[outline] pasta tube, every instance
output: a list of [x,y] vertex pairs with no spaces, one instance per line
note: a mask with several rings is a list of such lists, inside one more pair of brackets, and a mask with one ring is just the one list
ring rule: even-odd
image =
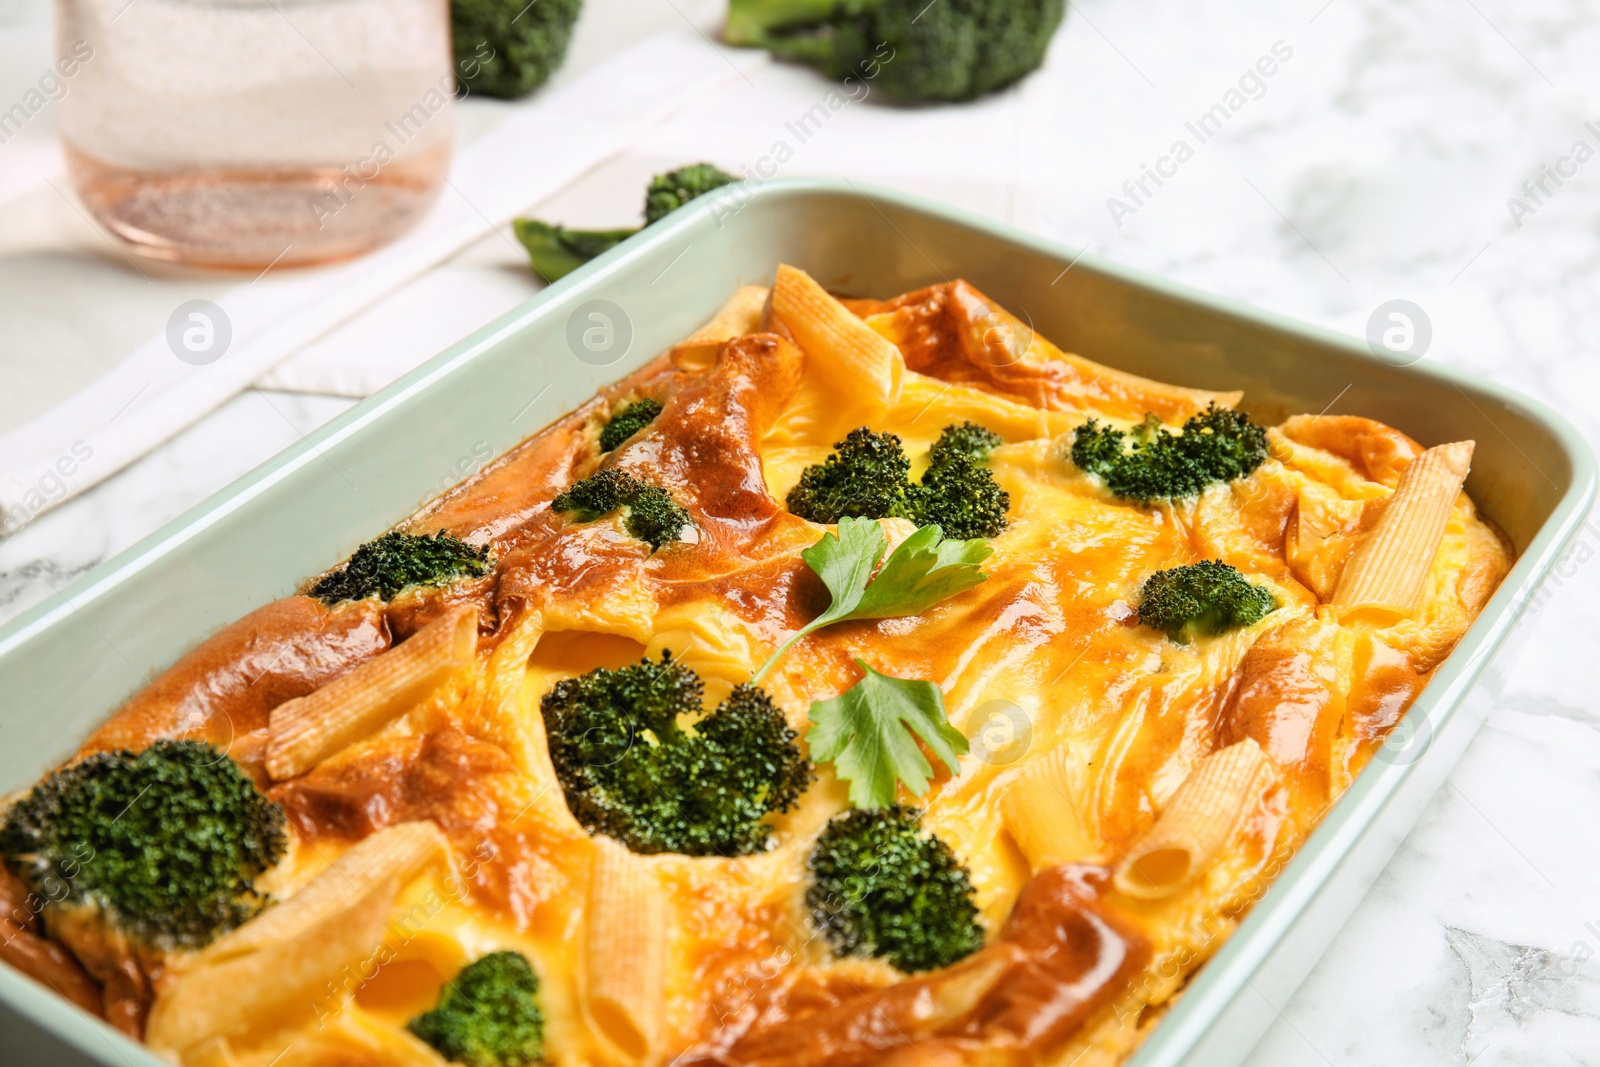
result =
[[288,900],[269,909],[204,949],[197,962],[206,965],[302,938],[310,928],[353,907],[374,886],[393,878],[405,884],[429,863],[448,852],[448,841],[433,822],[419,821],[394,824],[361,840]]
[[666,938],[663,890],[650,865],[620,844],[604,836],[596,837],[588,902],[584,955],[584,1008],[592,1025],[630,1062],[642,1062],[651,1054],[661,1036]]
[[1242,817],[1259,801],[1269,768],[1265,754],[1255,739],[1246,739],[1216,751],[1202,760],[1177,789],[1151,829],[1130,849],[1114,876],[1115,887],[1129,896],[1152,899],[1170,895],[1194,881],[1232,836]]
[[1393,494],[1372,531],[1350,556],[1332,601],[1345,617],[1363,615],[1387,625],[1413,614],[1448,522],[1450,512],[1469,470],[1475,442],[1460,441],[1427,449],[1405,469]]
[[423,699],[456,669],[470,663],[475,653],[478,610],[472,606],[455,607],[397,646],[312,693],[280,705],[271,713],[266,768],[272,779],[281,780],[301,775],[327,758],[375,731]]
[[862,401],[882,412],[898,398],[905,365],[898,349],[840,303],[804,272],[787,265],[779,265],[772,295],[772,310],[792,334],[806,356],[809,370],[814,368],[840,388],[840,396]]
[[1072,745],[1063,744],[1028,764],[1001,797],[1001,811],[1005,827],[1036,872],[1067,862],[1088,858],[1099,851],[1098,835],[1088,826],[1080,805],[1085,794],[1086,764]]
[[349,967],[376,954],[383,944],[389,914],[401,887],[448,848],[443,835],[431,822],[411,822],[388,827],[357,844],[289,900],[263,913],[207,948],[154,1002],[147,1026],[147,1041],[154,1049],[178,1052],[269,1019],[287,1004],[314,1004],[328,982]]

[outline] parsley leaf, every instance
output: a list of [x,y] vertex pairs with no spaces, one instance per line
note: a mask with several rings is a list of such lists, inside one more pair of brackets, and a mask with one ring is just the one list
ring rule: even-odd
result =
[[872,574],[887,547],[887,539],[877,521],[846,516],[837,523],[837,534],[825,533],[819,541],[801,553],[803,559],[822,580],[832,597],[829,608],[788,638],[753,676],[750,684],[757,684],[795,642],[826,625],[855,619],[886,618],[917,614],[986,580],[978,566],[993,550],[984,538],[962,541],[943,538],[940,528],[933,524],[918,529],[891,553],[874,580]]
[[850,782],[850,799],[857,808],[888,807],[894,803],[897,780],[904,782],[913,794],[920,796],[926,791],[933,769],[911,736],[914,732],[954,774],[960,754],[969,751],[967,739],[949,723],[939,687],[931,682],[896,678],[879,673],[858,658],[865,677],[839,696],[813,703],[809,716],[814,724],[806,736],[814,761],[833,761],[837,775]]
[[797,633],[797,637],[851,616],[864,597],[874,570],[887,548],[887,540],[879,523],[869,519],[845,517],[837,525],[838,534],[824,533],[819,541],[801,553],[802,558],[821,579],[833,597],[829,608]]
[[994,551],[986,539],[961,540],[945,539],[937,524],[920,528],[897,547],[861,597],[856,607],[842,618],[889,618],[918,614],[940,602],[981,583],[988,577],[977,568]]

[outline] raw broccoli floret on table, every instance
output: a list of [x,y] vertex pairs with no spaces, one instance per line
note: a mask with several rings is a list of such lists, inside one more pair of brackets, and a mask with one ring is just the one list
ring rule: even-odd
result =
[[731,0],[723,37],[731,44],[763,47],[777,56],[809,64],[834,80],[853,78],[877,85],[892,97],[913,102],[965,101],[1009,85],[1038,68],[1066,9],[1063,0],[831,0]]

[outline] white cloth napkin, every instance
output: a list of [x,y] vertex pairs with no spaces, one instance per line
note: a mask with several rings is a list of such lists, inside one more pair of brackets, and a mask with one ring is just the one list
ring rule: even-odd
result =
[[[530,204],[547,197],[704,94],[724,91],[766,60],[758,53],[717,48],[690,30],[657,35],[552,93],[542,94],[457,156],[442,197],[415,231],[384,249],[350,263],[313,270],[266,274],[250,282],[219,289],[214,277],[192,286],[222,309],[233,337],[224,356],[211,364],[192,365],[176,357],[164,329],[83,386],[42,411],[6,412],[0,450],[0,533],[8,534],[34,516],[120,469],[256,380],[268,370],[505,222]],[[508,295],[475,290],[462,309],[480,323],[505,308]],[[431,281],[427,304],[408,311],[415,325],[428,317],[428,307],[455,306],[461,297],[438,289],[447,277]],[[389,366],[381,373],[350,376],[337,391],[368,391],[393,375]],[[434,349],[465,332],[442,326],[426,334]],[[67,284],[94,283],[109,270],[67,273]],[[151,285],[185,275],[144,266]],[[47,202],[59,193],[41,186],[36,193]],[[92,284],[75,296],[93,299]],[[43,171],[40,180],[64,184]],[[29,199],[25,190],[10,203]],[[116,271],[116,284],[129,282]]]

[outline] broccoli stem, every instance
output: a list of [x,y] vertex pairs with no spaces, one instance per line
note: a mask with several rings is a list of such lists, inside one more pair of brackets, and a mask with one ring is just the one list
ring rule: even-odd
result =
[[857,13],[873,6],[871,0],[731,0],[723,34],[724,40],[731,45],[769,47],[774,43],[768,37],[769,31],[800,25],[827,21],[843,8]]
[[825,613],[799,629],[785,641],[778,648],[750,679],[750,685],[759,685],[761,681],[771,669],[795,643],[811,633],[834,621],[827,618]]
[[513,221],[515,234],[528,252],[532,268],[548,283],[553,283],[585,263],[638,232],[637,228],[602,231],[577,231],[531,219],[519,218]]
[[812,66],[829,78],[840,80],[850,73],[850,64],[838,61],[840,51],[835,41],[835,28],[829,24],[810,32],[803,30],[791,33],[762,33],[758,45],[778,58]]

